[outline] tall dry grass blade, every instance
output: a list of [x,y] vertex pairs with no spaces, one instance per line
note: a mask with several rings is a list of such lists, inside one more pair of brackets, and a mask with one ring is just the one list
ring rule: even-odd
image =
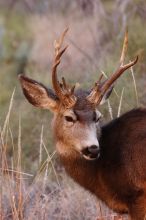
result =
[[42,161],[42,152],[43,138],[43,134],[44,126],[42,125],[40,138],[40,142],[39,153],[39,165],[41,165]]
[[9,131],[10,137],[13,150],[13,154],[14,152],[14,148],[15,148],[14,144],[14,140],[12,131],[10,127],[11,126],[8,127]]
[[[48,160],[48,156],[47,159],[46,159],[38,170],[36,175],[30,185],[28,189],[27,188],[27,193],[26,193],[23,203],[23,207],[24,205],[27,201],[29,198],[29,193],[30,195],[32,188],[33,190],[33,186],[37,183],[38,180],[42,178],[42,172],[45,171],[47,161],[48,163],[49,161]],[[52,159],[56,153],[56,151],[55,151],[50,155],[50,159]]]
[[[13,220],[17,219],[16,205],[14,199],[15,196],[13,195],[15,194],[12,183],[10,174],[7,172],[5,175],[5,170],[9,169],[8,168],[7,155],[5,143],[4,138],[5,134],[4,136],[4,132],[2,136],[2,130],[0,130],[1,149],[1,154],[2,158],[1,163],[1,183],[2,181],[1,188],[1,198],[3,198],[3,186],[7,188],[8,190],[8,200],[10,201],[11,215]],[[6,130],[9,125],[9,123],[7,127],[6,125]]]
[[48,160],[47,162],[45,172],[43,180],[43,186],[42,189],[44,193],[45,189],[48,177]]
[[131,72],[134,86],[135,93],[136,101],[137,108],[139,105],[138,94],[137,89],[136,80],[135,79],[133,67],[130,68]]
[[18,135],[18,153],[17,166],[18,170],[21,170],[21,117],[19,114],[19,122]]
[[46,152],[48,156],[49,162],[50,162],[54,173],[58,184],[59,186],[60,187],[61,187],[59,179],[56,171],[51,157],[50,156],[48,151],[43,141],[43,146],[46,151]]
[[122,103],[124,91],[124,88],[123,88],[121,93],[120,100],[119,104],[118,109],[117,117],[119,117],[121,112]]
[[10,101],[8,112],[6,116],[6,117],[3,128],[1,133],[2,137],[3,137],[6,131],[7,125],[8,127],[10,115],[13,104],[14,97],[15,91],[15,87],[12,93],[12,95]]
[[[13,218],[15,218],[15,215],[18,219],[18,213],[16,207],[16,201],[15,196],[14,196],[16,192],[15,191],[15,186],[13,186],[11,190],[12,192],[12,194],[10,194],[10,198],[11,196],[10,201],[11,205],[13,212],[12,210],[13,214]],[[9,181],[12,181],[15,185],[15,176],[13,170],[10,176]],[[14,162],[12,157],[11,162],[12,171],[14,168]]]
[[101,71],[101,72],[106,79],[108,78],[107,74],[102,70]]
[[122,51],[120,61],[120,65],[123,65],[124,63],[125,56],[127,51],[128,45],[128,30],[126,30],[124,40]]
[[[25,176],[33,177],[33,175],[28,173],[19,171],[14,169],[13,160],[12,158],[11,163],[11,168],[6,169],[4,170],[5,172],[13,174],[13,175],[18,173],[22,175],[27,175]],[[0,168],[1,172],[2,170],[2,168]]]
[[107,101],[108,105],[108,109],[111,119],[113,119],[113,111],[109,100]]
[[17,186],[18,198],[18,211],[17,209],[19,218],[21,220],[23,219],[23,200],[22,185],[21,169],[21,117],[19,114],[19,123],[18,138],[18,151],[17,155],[18,153],[17,158],[18,156],[17,161],[17,170],[20,171],[16,173],[17,179],[17,183],[16,181]]
[[31,191],[31,187],[32,189],[34,184],[35,185],[37,181],[41,178],[42,172],[45,171],[46,167],[46,165],[48,162],[48,157],[42,164],[42,154],[43,148],[42,150],[43,142],[43,126],[42,124],[40,139],[39,155],[39,162],[40,168],[38,170],[36,175],[35,175],[33,180],[29,187],[28,191],[27,189],[27,194],[25,196],[23,206],[25,202],[26,204],[28,197],[29,199],[29,195]]
[[[15,183],[14,176],[15,174],[13,170],[14,170],[14,162],[12,157],[11,162],[11,170],[12,168],[11,177],[12,181],[14,181]],[[6,171],[9,172],[9,170]]]
[[12,195],[13,211],[13,212],[12,216],[13,220],[19,220],[19,217],[16,206],[16,200],[14,195]]

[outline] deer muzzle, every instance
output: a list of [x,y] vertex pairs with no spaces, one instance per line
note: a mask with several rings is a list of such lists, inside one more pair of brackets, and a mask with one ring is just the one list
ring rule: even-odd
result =
[[86,148],[82,150],[82,154],[85,159],[92,160],[98,159],[100,154],[99,146],[97,145],[92,145],[88,147],[86,147]]

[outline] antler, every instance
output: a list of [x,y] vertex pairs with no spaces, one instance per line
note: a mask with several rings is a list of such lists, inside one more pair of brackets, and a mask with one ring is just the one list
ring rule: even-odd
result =
[[123,47],[120,60],[120,65],[118,69],[111,75],[111,77],[104,82],[101,82],[101,76],[93,88],[91,92],[87,97],[88,101],[89,101],[94,104],[99,104],[102,99],[102,98],[106,92],[114,83],[124,72],[124,71],[133,66],[137,63],[138,59],[138,55],[133,61],[131,61],[127,64],[124,65],[124,60],[126,53],[128,45],[128,32],[126,31],[124,39]]
[[62,78],[62,83],[59,83],[59,82],[57,78],[57,68],[61,61],[61,57],[66,50],[68,46],[66,46],[62,49],[61,50],[62,46],[64,39],[64,38],[68,30],[68,27],[62,34],[58,41],[56,41],[54,42],[55,54],[54,60],[52,68],[52,81],[53,87],[55,91],[56,95],[57,95],[61,102],[66,108],[70,108],[75,105],[76,101],[76,97],[74,96],[74,92],[75,86],[72,87],[72,88],[68,85],[66,83],[64,78]]

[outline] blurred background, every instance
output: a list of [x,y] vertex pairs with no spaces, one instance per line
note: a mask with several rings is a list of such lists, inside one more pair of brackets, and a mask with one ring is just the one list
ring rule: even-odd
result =
[[[18,156],[16,147],[20,141],[21,135],[21,167],[23,171],[28,171],[34,175],[39,167],[48,157],[48,153],[52,155],[54,151],[54,144],[52,139],[51,122],[52,116],[50,112],[44,110],[36,109],[27,102],[22,93],[18,79],[18,74],[24,73],[28,76],[45,84],[46,86],[51,87],[51,67],[54,53],[53,46],[54,39],[57,39],[65,28],[69,26],[69,31],[66,38],[66,42],[69,46],[66,53],[63,58],[58,71],[60,77],[64,75],[68,82],[73,83],[78,82],[82,88],[91,88],[94,83],[102,72],[107,76],[111,74],[118,66],[124,37],[125,30],[128,28],[129,36],[129,42],[128,51],[125,63],[139,55],[139,61],[133,69],[127,71],[118,81],[109,102],[102,106],[101,110],[105,117],[105,122],[128,110],[140,106],[146,106],[146,40],[146,30],[145,26],[146,18],[146,0],[76,0],[72,1],[66,0],[0,0],[0,121],[1,129],[5,127],[9,107],[12,101],[11,112],[8,119],[7,132],[5,135],[5,142],[8,164],[12,164],[12,157],[15,167],[15,162],[14,158]],[[60,173],[61,167],[58,163],[54,162],[55,169]],[[54,179],[54,174],[50,175],[50,179]],[[14,97],[10,99],[14,90],[15,89]],[[42,141],[46,147],[46,149],[42,147]]]

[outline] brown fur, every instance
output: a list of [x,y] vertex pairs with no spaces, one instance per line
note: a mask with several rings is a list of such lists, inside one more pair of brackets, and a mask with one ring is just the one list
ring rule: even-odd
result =
[[[107,204],[112,209],[120,213],[125,213],[129,212],[134,220],[134,214],[140,209],[137,206],[143,207],[144,214],[139,213],[140,216],[135,219],[140,220],[144,219],[145,209],[142,204],[134,204],[140,201],[145,193],[146,169],[146,109],[135,109],[112,121],[108,124],[102,127],[100,141],[100,159],[93,161],[87,161],[71,147],[65,145],[66,139],[62,141],[61,152],[58,148],[58,154],[60,151],[60,158],[70,176],[82,186],[90,191]],[[79,102],[79,108],[81,112],[81,119],[83,116],[83,112],[88,110],[88,106],[81,99]],[[89,118],[91,114],[89,107],[88,115],[84,121],[90,120]],[[77,104],[74,111],[79,112]],[[58,134],[58,123],[57,125],[57,132],[55,129],[55,134]],[[62,151],[67,151],[67,154],[62,154]],[[85,111],[80,107],[86,106]],[[134,209],[130,207],[134,205]]]
[[122,213],[129,212],[134,220],[143,220],[146,213],[146,195],[145,197],[146,189],[146,122],[146,109],[135,109],[125,114],[119,118],[102,127],[102,134],[100,140],[100,149],[101,153],[99,159],[95,161],[87,161],[75,152],[71,152],[66,156],[60,155],[61,160],[70,176],[81,185],[93,193],[99,198],[105,202],[108,206],[118,212]]

